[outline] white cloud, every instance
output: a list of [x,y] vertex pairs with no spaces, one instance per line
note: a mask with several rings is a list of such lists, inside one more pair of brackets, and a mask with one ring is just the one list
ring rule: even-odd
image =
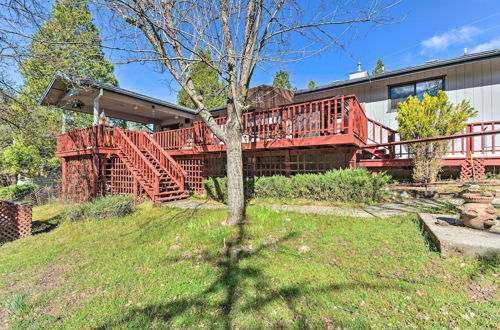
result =
[[423,47],[425,52],[437,52],[445,50],[452,45],[461,43],[469,41],[475,36],[481,33],[483,31],[477,27],[471,26],[464,26],[459,29],[455,29],[451,30],[439,35],[436,35],[430,38],[425,40],[421,43]]
[[493,39],[488,42],[480,44],[473,48],[471,51],[473,53],[481,52],[494,49],[500,48],[500,37],[496,37],[498,38]]

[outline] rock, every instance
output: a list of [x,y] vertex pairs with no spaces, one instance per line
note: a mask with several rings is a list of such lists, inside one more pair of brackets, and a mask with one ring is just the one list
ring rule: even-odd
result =
[[298,248],[298,252],[299,254],[303,254],[308,252],[311,251],[310,247],[306,246],[302,246]]
[[401,198],[409,198],[410,197],[408,193],[405,191],[403,191],[400,195]]
[[249,246],[243,246],[239,248],[235,248],[234,251],[234,252],[236,255],[243,254],[251,254],[253,247],[252,249],[252,245],[247,245]]
[[416,196],[419,198],[433,198],[437,193],[436,191],[430,190],[419,190],[418,192],[417,190]]

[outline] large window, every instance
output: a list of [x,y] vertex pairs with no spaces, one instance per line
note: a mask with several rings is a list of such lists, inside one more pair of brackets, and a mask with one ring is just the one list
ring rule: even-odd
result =
[[415,96],[421,100],[424,94],[428,94],[432,96],[436,95],[438,91],[443,89],[443,78],[438,78],[440,79],[435,79],[423,81],[390,87],[390,91],[389,95],[391,100],[390,105],[390,112],[397,111],[397,107],[398,103],[406,100],[410,95]]

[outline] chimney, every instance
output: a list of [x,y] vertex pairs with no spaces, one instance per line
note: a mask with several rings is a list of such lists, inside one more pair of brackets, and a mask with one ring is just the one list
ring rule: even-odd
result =
[[349,74],[349,80],[360,78],[362,78],[368,76],[368,74],[366,70],[362,70],[361,67],[361,62],[358,62],[357,65],[357,71]]

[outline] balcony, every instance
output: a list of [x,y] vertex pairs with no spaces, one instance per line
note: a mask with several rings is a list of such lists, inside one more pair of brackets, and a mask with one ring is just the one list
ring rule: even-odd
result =
[[[272,109],[259,110],[245,113],[242,117],[242,122],[244,138],[242,142],[245,149],[262,149],[307,147],[325,145],[361,145],[366,143],[368,138],[368,120],[356,97],[351,95],[318,100],[306,103],[294,104]],[[225,146],[210,130],[204,122],[194,122],[192,127],[162,132],[151,133],[152,138],[163,148],[173,154],[188,154],[225,151]],[[94,127],[78,129],[58,136],[58,144],[57,151],[60,156],[93,152],[111,152],[117,147],[114,142],[113,127],[100,125]],[[225,130],[226,117],[220,117],[215,120]]]

